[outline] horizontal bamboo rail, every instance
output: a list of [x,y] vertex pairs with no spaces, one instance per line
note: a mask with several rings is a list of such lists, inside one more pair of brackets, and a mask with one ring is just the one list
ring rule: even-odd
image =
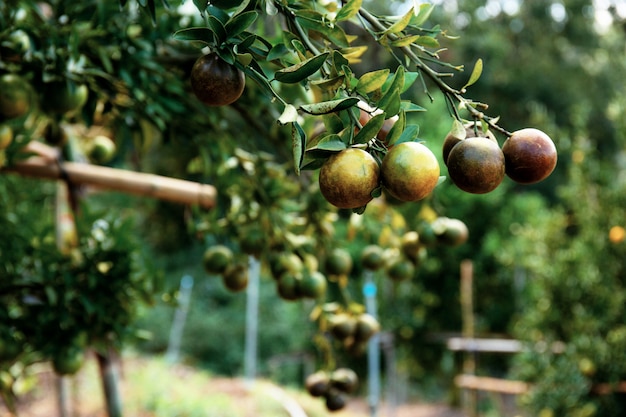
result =
[[461,374],[456,376],[454,382],[460,388],[493,392],[497,392],[507,394],[517,395],[526,393],[529,389],[529,385],[526,383],[521,381],[507,380],[498,378],[477,376],[466,374]]
[[2,172],[14,173],[26,176],[47,179],[63,179],[75,184],[86,185],[102,189],[117,191],[135,195],[145,196],[168,201],[185,204],[196,204],[204,208],[212,208],[216,205],[217,191],[212,185],[205,184],[152,174],[75,162],[59,162],[54,149],[39,142],[32,142],[24,149],[38,155],[26,158],[2,169]]

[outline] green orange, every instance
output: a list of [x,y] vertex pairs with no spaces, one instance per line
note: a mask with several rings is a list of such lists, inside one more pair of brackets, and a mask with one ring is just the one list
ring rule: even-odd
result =
[[14,74],[6,74],[0,77],[0,119],[10,119],[22,117],[30,111],[31,105],[31,89],[30,85],[26,80],[19,76]]
[[326,272],[330,275],[346,275],[350,273],[353,267],[353,261],[351,256],[349,252],[342,248],[334,248],[328,255],[325,262]]
[[390,149],[383,159],[381,169],[382,183],[389,193],[397,199],[405,202],[422,200],[430,194],[438,183],[440,172],[439,164],[435,155],[423,144],[416,142],[403,142]]
[[234,264],[236,265],[229,266],[224,272],[222,276],[222,280],[225,287],[229,290],[233,292],[238,292],[243,290],[247,287],[249,278],[248,275],[248,271],[247,267],[243,264]]
[[203,255],[203,266],[206,272],[210,274],[223,274],[226,270],[232,263],[234,256],[230,248],[223,245],[215,245],[206,249]]
[[373,199],[372,193],[379,185],[379,179],[380,171],[378,163],[371,154],[361,149],[355,148],[349,148],[332,155],[326,160],[320,170],[319,179],[320,192],[329,203],[339,208],[352,209],[363,207]]
[[381,268],[384,264],[384,254],[383,250],[380,246],[376,245],[367,245],[363,250],[361,254],[361,262],[364,268],[375,271]]

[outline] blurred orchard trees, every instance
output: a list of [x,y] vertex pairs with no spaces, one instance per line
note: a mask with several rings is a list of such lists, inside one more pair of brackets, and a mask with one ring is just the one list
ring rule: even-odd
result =
[[[554,175],[531,189],[510,186],[501,198],[465,201],[442,190],[442,194],[458,202],[452,210],[459,217],[465,219],[480,244],[471,259],[479,259],[476,276],[478,320],[489,331],[507,331],[527,342],[531,351],[515,357],[512,374],[537,385],[522,401],[537,415],[619,415],[623,413],[623,394],[613,393],[609,387],[625,378],[623,366],[624,332],[624,243],[625,149],[624,101],[625,49],[624,11],[619,2],[596,9],[592,1],[552,2],[535,1],[513,2],[476,2],[463,2],[463,9],[448,5],[450,22],[462,36],[453,52],[461,62],[468,62],[479,54],[487,64],[481,83],[473,87],[476,95],[490,104],[490,110],[522,126],[528,123],[551,125],[559,151],[559,163]],[[482,229],[470,213],[494,213],[489,227]],[[509,304],[493,303],[491,289],[504,288]],[[565,353],[551,353],[550,346],[556,341],[565,343]]]
[[[511,333],[535,346],[566,342],[567,352],[555,356],[541,352],[524,354],[515,361],[514,374],[538,386],[525,400],[534,411],[559,415],[581,411],[587,415],[616,412],[619,398],[609,395],[593,397],[593,385],[625,379],[619,359],[625,339],[622,323],[623,222],[619,208],[624,206],[624,17],[616,14],[614,24],[597,31],[591,2],[446,2],[433,10],[421,42],[430,47],[436,37],[446,49],[441,58],[470,70],[479,57],[484,63],[483,76],[467,89],[476,100],[489,104],[488,114],[500,117],[508,131],[534,125],[550,132],[560,152],[558,170],[547,181],[527,188],[506,181],[494,192],[481,197],[460,192],[447,180],[422,204],[383,205],[377,200],[361,215],[333,209],[321,197],[309,171],[294,177],[294,155],[301,155],[293,138],[320,127],[308,119],[293,118],[281,99],[296,107],[315,99],[313,93],[288,83],[278,84],[273,91],[262,79],[248,80],[244,95],[231,106],[206,108],[194,98],[186,83],[202,45],[215,42],[221,23],[210,19],[212,31],[178,33],[179,29],[207,25],[195,6],[203,2],[185,2],[189,12],[162,8],[160,2],[128,2],[121,14],[118,2],[49,2],[51,8],[37,13],[34,1],[1,3],[2,73],[25,73],[37,118],[11,122],[16,135],[6,153],[9,163],[17,160],[19,147],[51,126],[67,133],[64,156],[70,160],[93,135],[85,126],[106,126],[119,151],[109,164],[215,184],[224,200],[214,211],[130,198],[90,196],[91,209],[80,209],[78,251],[93,258],[66,258],[55,252],[53,217],[32,215],[32,206],[23,201],[40,201],[49,214],[57,188],[2,176],[4,217],[0,219],[18,244],[2,247],[2,256],[14,254],[1,287],[3,300],[32,295],[34,285],[39,299],[70,301],[102,321],[97,328],[77,320],[57,323],[67,338],[53,346],[61,351],[65,344],[97,347],[127,338],[126,316],[107,327],[107,305],[91,306],[80,292],[65,290],[75,282],[97,291],[92,281],[115,272],[121,286],[117,294],[134,294],[152,304],[161,287],[148,276],[133,235],[151,246],[169,272],[194,270],[184,263],[199,262],[205,245],[223,244],[234,250],[238,265],[274,247],[278,252],[295,252],[308,268],[324,269],[332,248],[347,248],[355,264],[351,271],[330,279],[329,294],[343,300],[341,310],[335,306],[314,310],[321,324],[331,308],[359,316],[362,264],[359,261],[364,244],[380,244],[388,257],[403,252],[402,239],[406,232],[417,230],[425,240],[429,230],[423,225],[440,217],[463,219],[471,230],[466,245],[428,245],[425,258],[417,253],[412,264],[419,266],[411,282],[390,282],[382,271],[381,325],[395,334],[402,364],[416,381],[444,370],[440,346],[426,342],[428,333],[461,329],[458,276],[460,261],[467,257],[475,262],[478,332]],[[422,138],[436,152],[454,120],[447,102],[430,81],[425,81],[435,99],[432,104],[415,85],[403,96],[429,109],[427,112],[388,96],[386,105],[393,104],[407,126],[409,139]],[[9,305],[1,312],[6,334],[24,347],[21,359],[25,364],[56,356],[42,347],[47,335],[36,332],[29,320],[48,322],[60,311]],[[289,45],[274,49],[251,36],[243,41],[250,13],[229,26],[241,50],[223,48],[224,57],[246,61],[256,52],[283,69],[303,59],[298,53],[313,51],[309,44],[290,37]],[[88,86],[89,94],[76,112],[57,114],[49,88],[55,82]],[[398,64],[370,41],[372,59],[353,63],[361,74],[381,67],[390,67],[388,88]],[[208,309],[232,308],[232,314],[241,314],[241,304],[225,293],[212,294]],[[52,285],[37,259],[45,255],[66,280]],[[329,26],[313,39],[314,46],[344,39]],[[11,390],[21,369],[2,365],[2,381]],[[267,344],[302,347],[284,338],[284,331],[268,332]],[[267,16],[256,21],[270,39],[282,36]],[[286,310],[271,310],[277,321],[301,312],[298,321],[310,311],[294,307]],[[326,128],[339,125],[352,131],[356,113],[341,120],[326,120]],[[351,62],[334,54],[328,64],[334,71]],[[339,145],[333,136],[317,153],[325,156]],[[467,82],[469,70],[450,79],[457,89]],[[175,252],[198,255],[195,261],[164,256]],[[223,334],[230,353],[237,348],[232,333]],[[321,12],[332,12],[332,2],[318,2]],[[111,241],[117,241],[128,250],[121,254],[113,250]],[[367,92],[374,102],[382,102],[376,87]],[[268,306],[276,297],[276,289],[264,293]],[[372,10],[387,14],[380,2],[371,2]],[[89,213],[108,211],[105,223]],[[567,377],[566,390],[550,389]],[[402,89],[416,74],[404,74]],[[119,217],[134,217],[134,228]],[[20,283],[25,271],[34,282]],[[137,317],[129,302],[128,316]],[[229,18],[213,10],[224,22]]]

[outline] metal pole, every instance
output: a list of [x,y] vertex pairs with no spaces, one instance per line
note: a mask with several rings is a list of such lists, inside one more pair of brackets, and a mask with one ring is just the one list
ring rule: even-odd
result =
[[260,270],[260,262],[253,256],[249,256],[249,277],[247,289],[246,321],[245,342],[245,353],[244,368],[246,384],[249,388],[253,385],[256,375],[257,350],[258,328],[259,292]]
[[[370,409],[370,417],[377,417],[380,398],[380,334],[376,333],[368,342],[368,402]],[[369,314],[376,318],[377,316],[377,302],[376,297],[377,291],[377,287],[373,279],[373,271],[367,270],[364,273],[364,278],[363,293],[365,297],[366,309]]]
[[189,274],[182,277],[179,289],[180,295],[179,305],[175,312],[174,320],[170,331],[170,335],[168,347],[166,354],[166,360],[173,363],[178,361],[180,353],[180,348],[182,339],[183,329],[185,324],[190,302],[191,291],[192,291],[194,280]]

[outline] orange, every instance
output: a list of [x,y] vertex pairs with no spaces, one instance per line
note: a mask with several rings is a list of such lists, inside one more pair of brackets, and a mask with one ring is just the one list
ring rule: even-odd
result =
[[89,91],[86,85],[82,84],[78,84],[71,80],[67,79],[62,81],[55,81],[45,85],[43,97],[43,106],[46,111],[59,115],[79,111],[84,105],[88,98]]
[[374,271],[380,269],[384,263],[383,250],[380,246],[376,245],[367,245],[363,250],[361,254],[361,262],[364,268]]
[[405,258],[398,258],[391,263],[387,269],[387,273],[390,279],[394,281],[403,281],[411,279],[415,273],[415,267],[413,263],[409,260]]
[[390,149],[383,159],[381,169],[382,182],[387,191],[396,199],[407,202],[421,200],[429,195],[438,183],[440,172],[439,164],[433,152],[424,145],[417,142],[403,142]]
[[243,290],[247,288],[248,282],[248,271],[247,267],[243,264],[236,264],[228,267],[224,272],[222,276],[222,280],[225,287],[229,290],[233,292],[238,292]]
[[357,148],[348,148],[332,155],[325,162],[320,170],[319,179],[320,190],[325,199],[331,204],[339,208],[352,209],[363,207],[373,199],[372,193],[379,185],[379,178],[380,170],[377,162],[372,155],[365,151]]
[[206,249],[203,255],[203,265],[206,272],[210,274],[223,274],[233,261],[233,254],[230,248],[223,245],[215,245]]
[[81,348],[77,346],[69,346],[57,352],[52,361],[54,371],[59,375],[68,375],[75,374],[82,366],[85,361],[85,351]]
[[10,145],[13,140],[13,131],[11,127],[9,125],[5,124],[1,124],[0,127],[0,150],[7,148]]
[[549,176],[555,168],[557,163],[557,151],[553,141],[549,136],[540,130],[531,128],[526,128],[514,132],[504,143],[502,149],[505,159],[506,174],[514,181],[523,184],[532,184],[541,181]]
[[298,292],[300,296],[307,298],[313,299],[317,299],[322,297],[326,294],[327,286],[327,282],[326,278],[323,274],[318,271],[303,274],[302,278],[299,282]]
[[335,248],[327,256],[325,264],[326,268],[326,272],[331,275],[346,275],[350,273],[353,267],[353,262],[352,258],[350,254],[347,250],[340,248]]
[[487,138],[477,137],[466,139],[455,145],[450,152],[447,162],[449,176],[453,183],[460,189],[469,193],[482,194],[490,192],[499,186],[505,175],[505,158],[498,144]]
[[239,99],[243,92],[245,87],[245,74],[240,70],[234,66],[226,62],[215,53],[209,53],[198,58],[192,67],[190,79],[192,90],[198,99],[205,104],[211,106],[218,106],[229,105]]
[[0,77],[0,119],[4,118],[11,119],[21,117],[25,115],[30,111],[31,105],[31,88],[29,83],[24,79],[19,76],[12,74],[6,74]]

